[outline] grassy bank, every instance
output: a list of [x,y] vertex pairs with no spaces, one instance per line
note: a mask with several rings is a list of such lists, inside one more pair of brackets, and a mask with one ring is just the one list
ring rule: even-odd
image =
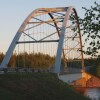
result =
[[17,73],[19,74],[15,73],[11,74],[10,73],[8,74],[0,75],[0,100],[90,100],[86,98],[81,95],[82,94],[77,93],[67,85],[63,83],[63,82],[59,80],[55,74],[45,73]]

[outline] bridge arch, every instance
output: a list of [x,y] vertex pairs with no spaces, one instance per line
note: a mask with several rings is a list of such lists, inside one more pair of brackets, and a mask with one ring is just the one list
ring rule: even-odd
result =
[[[68,45],[66,46],[70,48],[68,49],[69,48],[65,48],[64,44],[64,40],[68,42],[69,42],[68,39],[70,38],[74,40],[76,38],[78,38],[78,47],[79,46],[77,50],[81,52],[81,55],[82,67],[84,67],[84,63],[82,49],[82,43],[80,30],[77,14],[75,8],[71,6],[72,7],[66,7],[50,8],[40,8],[35,10],[26,18],[17,32],[10,46],[9,47],[7,52],[0,66],[0,68],[7,68],[8,63],[15,48],[18,43],[22,43],[23,42],[19,42],[19,40],[22,34],[23,33],[34,40],[33,42],[53,42],[49,40],[47,41],[48,40],[44,41],[41,41],[48,37],[52,35],[54,33],[47,35],[49,36],[43,37],[44,38],[38,40],[30,36],[23,31],[31,30],[30,29],[38,26],[42,24],[46,23],[51,26],[55,28],[57,32],[56,33],[58,34],[59,40],[52,40],[55,42],[59,42],[58,45],[56,57],[55,64],[55,73],[59,73],[60,72],[60,68],[62,56],[62,52],[63,54],[64,60],[67,61],[68,61],[68,54],[66,58],[65,52],[66,53],[71,52],[74,47],[76,50],[75,44],[73,47],[69,47]],[[72,24],[73,23],[68,21],[70,20],[74,20],[69,18],[74,17],[75,21],[77,22],[75,22],[77,25],[75,27],[77,27],[78,34],[75,34],[72,30],[72,32],[70,35],[72,35],[72,36],[69,37],[68,35],[66,40],[65,38],[65,34],[67,33],[68,34],[68,32],[65,32],[69,30],[71,31],[70,27],[74,27]],[[51,19],[47,21],[44,21],[40,19],[38,19],[38,16],[44,15],[48,14]],[[27,28],[25,27],[29,24],[33,24],[34,23],[39,23],[37,24],[33,27]],[[33,22],[31,21],[30,23],[31,18],[32,20],[33,18],[39,21],[35,22]],[[74,44],[75,42],[76,40],[77,42],[77,39],[73,42]],[[53,24],[51,24],[49,23],[53,22]],[[76,35],[77,36],[73,36],[73,35]],[[61,16],[59,16],[57,15],[61,15]],[[57,24],[60,23],[60,25]],[[56,17],[53,16],[58,16]],[[40,20],[40,24],[39,22]],[[70,29],[68,29],[69,27]],[[72,59],[71,57],[70,59]],[[74,16],[73,15],[74,13]],[[61,17],[62,15],[62,18]],[[74,33],[74,34],[72,34],[73,33]]]

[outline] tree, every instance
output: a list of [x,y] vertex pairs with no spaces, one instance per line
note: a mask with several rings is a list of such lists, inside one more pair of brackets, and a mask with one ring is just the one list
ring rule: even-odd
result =
[[4,57],[4,54],[0,52],[0,65]]
[[96,63],[96,76],[100,77],[100,56],[98,56],[98,57],[95,63]]
[[16,66],[16,53],[12,54],[11,58],[8,64],[8,67],[15,68]]
[[85,16],[82,20],[82,18],[80,18],[81,29],[83,33],[83,36],[85,36],[85,46],[88,42],[89,47],[88,45],[87,49],[85,53],[92,56],[97,56],[100,49],[100,5],[96,2],[94,2],[94,6],[93,7],[92,5],[90,9],[88,9],[84,7],[83,8],[85,11]]

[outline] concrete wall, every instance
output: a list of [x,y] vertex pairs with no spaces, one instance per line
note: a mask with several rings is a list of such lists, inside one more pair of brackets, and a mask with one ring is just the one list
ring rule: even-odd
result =
[[68,74],[62,75],[58,75],[59,79],[63,81],[64,82],[70,83],[81,78],[82,78],[82,73],[75,73],[73,74]]
[[89,74],[85,72],[82,72],[82,78],[86,78],[85,79],[87,82],[92,76]]

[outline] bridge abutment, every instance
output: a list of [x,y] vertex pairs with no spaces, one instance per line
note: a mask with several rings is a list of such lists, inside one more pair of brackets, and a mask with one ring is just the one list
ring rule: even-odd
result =
[[62,80],[64,82],[69,83],[69,85],[71,85],[75,87],[82,87],[95,88],[93,87],[97,88],[100,87],[100,78],[97,77],[86,72],[83,71],[80,73],[68,74],[64,75],[60,75],[58,76],[60,80]]

